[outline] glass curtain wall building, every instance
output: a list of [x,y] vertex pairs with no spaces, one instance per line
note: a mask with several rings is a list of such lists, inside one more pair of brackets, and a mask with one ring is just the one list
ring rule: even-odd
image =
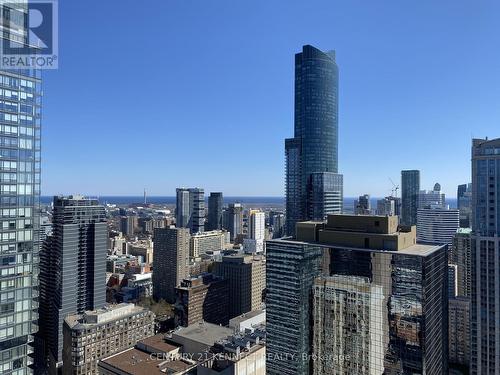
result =
[[400,222],[404,225],[417,225],[417,215],[420,187],[420,170],[403,170],[401,176],[401,189],[402,193],[401,204],[402,206],[401,211],[402,217]]
[[498,374],[500,367],[500,316],[498,312],[500,308],[500,239],[500,139],[474,139],[472,145],[472,207],[471,280],[471,299],[472,303],[471,318],[471,374]]
[[335,173],[323,172],[312,173],[310,178],[309,199],[309,220],[324,220],[329,214],[341,214],[343,210],[343,175]]
[[296,238],[267,241],[266,297],[267,331],[266,345],[267,355],[266,370],[268,374],[316,374],[428,374],[439,375],[447,373],[448,347],[448,282],[447,245],[417,245],[415,227],[399,228],[397,216],[365,216],[331,215],[325,223],[311,222],[298,223]]
[[211,192],[208,201],[208,230],[218,230],[222,229],[223,202],[223,192]]
[[310,374],[311,363],[307,356],[311,347],[310,324],[312,314],[310,304],[312,297],[312,287],[319,268],[322,253],[321,248],[301,241],[283,240],[266,241],[266,351],[269,358],[266,363],[266,373],[272,375],[281,375]]
[[335,59],[335,51],[323,52],[311,45],[305,45],[301,53],[295,54],[295,114],[294,137],[285,141],[286,167],[286,196],[287,234],[293,234],[296,222],[309,219],[309,214],[315,210],[311,206],[310,200],[312,187],[317,185],[311,181],[313,173],[329,172],[334,174],[338,174],[338,69]]
[[[43,340],[49,364],[49,373],[54,374],[62,368],[63,346],[63,324],[66,316],[100,308],[106,304],[106,260],[108,231],[105,208],[99,204],[98,200],[75,195],[66,197],[55,196],[53,200],[53,233],[45,241],[41,250],[40,297],[42,304],[40,308],[40,331],[38,336]],[[37,368],[44,368],[41,362]]]
[[205,215],[205,209],[204,190],[199,188],[176,188],[176,226],[180,228],[189,228],[191,233],[198,233],[204,231]]
[[[40,179],[41,75],[39,71],[29,70],[0,70],[0,211],[1,215],[0,272],[0,373],[18,375],[31,374],[33,361],[33,336],[38,330],[39,209]],[[28,20],[27,3],[23,9],[22,1],[15,4],[18,9],[12,9],[8,2],[0,1],[1,39],[27,46],[28,36],[27,30]]]
[[471,207],[472,201],[472,184],[471,183],[467,184],[463,184],[458,186],[457,193],[457,207],[460,212],[460,228],[469,228],[471,225],[472,205]]

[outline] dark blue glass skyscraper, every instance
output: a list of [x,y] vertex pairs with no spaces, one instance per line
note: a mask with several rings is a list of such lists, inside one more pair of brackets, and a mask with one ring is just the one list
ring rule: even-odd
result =
[[409,226],[418,224],[417,223],[418,197],[420,189],[420,170],[403,170],[401,173],[402,204],[402,213],[401,224]]
[[220,230],[222,227],[223,203],[223,192],[211,192],[208,201],[208,230]]
[[[295,114],[294,137],[285,141],[286,158],[286,190],[287,234],[293,234],[295,227],[295,223],[302,220],[310,219],[309,213],[316,211],[311,209],[309,199],[312,186],[311,175],[315,173],[338,173],[338,70],[335,60],[335,55],[334,51],[325,53],[314,47],[306,44],[301,53],[295,54]],[[334,207],[339,205],[326,205]]]

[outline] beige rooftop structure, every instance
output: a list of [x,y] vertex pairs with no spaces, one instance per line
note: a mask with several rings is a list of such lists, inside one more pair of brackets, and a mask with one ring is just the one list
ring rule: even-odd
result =
[[243,332],[247,329],[250,329],[261,326],[265,326],[266,313],[265,309],[257,309],[259,310],[254,310],[231,319],[229,322],[229,328],[233,329],[236,332]]
[[416,226],[411,227],[398,225],[398,216],[371,216],[349,215],[329,215],[326,222],[314,222],[310,221],[297,223],[296,228],[296,241],[315,242],[322,244],[328,244],[353,248],[363,248],[375,250],[381,250],[398,251],[412,247],[416,245]]
[[182,352],[187,353],[201,353],[205,351],[218,341],[224,339],[233,334],[233,330],[229,328],[205,322],[194,324],[187,327],[183,327],[172,333],[171,341],[183,346]]

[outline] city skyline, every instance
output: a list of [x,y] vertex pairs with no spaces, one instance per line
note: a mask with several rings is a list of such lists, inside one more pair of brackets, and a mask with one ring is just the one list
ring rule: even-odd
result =
[[130,1],[60,3],[56,0],[20,0],[19,4],[0,0],[0,335],[0,373],[7,375],[77,375],[189,374],[198,375],[463,374],[500,374],[500,138],[495,120],[500,117],[500,52],[493,48],[500,33],[500,25],[494,16],[500,4],[470,4],[464,0],[402,5],[394,0],[374,5],[318,0],[316,4],[301,2],[235,4],[225,0],[197,6],[183,1],[150,0],[146,5]]
[[[312,9],[305,4],[287,3],[287,7],[259,2],[250,5],[198,4],[199,12],[192,12],[182,3],[153,2],[154,12],[136,7],[126,0],[118,10],[113,3],[99,5],[103,12],[94,12],[89,4],[61,3],[61,58],[59,71],[45,73],[44,96],[44,141],[42,195],[81,193],[92,195],[135,195],[146,186],[150,195],[172,195],[177,186],[201,186],[207,191],[223,191],[225,195],[283,196],[284,139],[293,136],[293,55],[306,43],[324,50],[336,50],[341,79],[339,98],[339,171],[344,174],[344,196],[358,196],[366,192],[379,197],[388,196],[392,188],[389,177],[396,182],[402,169],[419,169],[422,173],[422,186],[431,186],[439,180],[447,197],[455,197],[457,185],[470,182],[469,160],[471,137],[497,136],[495,120],[500,114],[495,102],[499,92],[499,53],[489,46],[498,44],[499,27],[494,17],[498,4],[468,4],[464,2],[424,3],[403,6],[396,3],[347,5],[321,3],[321,7]],[[367,169],[367,164],[381,144],[399,156],[390,163]],[[126,23],[133,10],[144,28],[126,29]],[[155,48],[151,34],[164,35],[169,41],[165,48]],[[128,47],[131,41],[148,49],[148,59]],[[115,21],[105,16],[111,9],[121,14]],[[251,154],[244,151],[249,144],[263,151]],[[91,135],[92,154],[88,142],[82,142],[82,134]],[[138,170],[136,174],[125,173],[116,177],[120,170]],[[210,143],[217,147],[206,159]],[[231,179],[220,182],[221,175],[230,175]],[[83,26],[90,20],[96,29]],[[137,89],[148,94],[136,96]],[[134,148],[126,147],[133,139]],[[300,20],[302,28],[293,27]],[[84,112],[81,103],[89,104]],[[428,28],[420,29],[424,20]]]

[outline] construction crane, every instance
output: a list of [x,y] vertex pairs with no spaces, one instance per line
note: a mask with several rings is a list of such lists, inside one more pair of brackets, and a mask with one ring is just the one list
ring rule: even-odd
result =
[[389,177],[389,179],[393,186],[393,189],[391,191],[392,197],[393,195],[396,199],[398,196],[398,191],[400,187],[398,186],[400,185],[396,185],[393,180]]

